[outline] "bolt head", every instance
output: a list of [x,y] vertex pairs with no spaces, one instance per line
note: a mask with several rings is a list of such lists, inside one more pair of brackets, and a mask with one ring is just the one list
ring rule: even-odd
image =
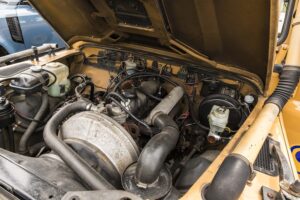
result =
[[273,200],[274,196],[272,193],[268,192],[267,195],[271,200],[272,198]]

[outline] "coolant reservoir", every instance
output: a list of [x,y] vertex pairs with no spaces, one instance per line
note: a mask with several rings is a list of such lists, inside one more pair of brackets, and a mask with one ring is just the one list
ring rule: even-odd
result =
[[[50,78],[50,84],[53,83],[48,89],[48,94],[53,97],[59,97],[63,96],[69,91],[70,87],[70,81],[68,78],[69,74],[69,70],[68,66],[64,65],[63,63],[57,62],[52,62],[47,64],[42,68],[49,71],[56,75],[56,82],[53,75],[49,74]],[[55,83],[52,82],[55,81]]]

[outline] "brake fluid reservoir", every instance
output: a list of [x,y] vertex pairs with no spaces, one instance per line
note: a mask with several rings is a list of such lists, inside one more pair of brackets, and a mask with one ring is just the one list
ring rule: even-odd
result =
[[210,143],[214,143],[217,141],[221,139],[221,138],[219,134],[223,132],[227,126],[230,112],[229,109],[216,105],[214,105],[211,110],[210,115],[209,113],[208,117],[210,128],[209,135],[208,133],[207,139]]
[[[57,62],[52,62],[47,64],[42,68],[51,72],[56,75],[56,81],[55,78],[53,75],[49,74],[50,78],[50,84],[53,83],[48,89],[48,94],[53,97],[59,97],[63,96],[69,91],[70,87],[70,81],[68,78],[69,74],[69,70],[68,66],[64,65],[63,63]],[[55,83],[52,82],[55,81]]]

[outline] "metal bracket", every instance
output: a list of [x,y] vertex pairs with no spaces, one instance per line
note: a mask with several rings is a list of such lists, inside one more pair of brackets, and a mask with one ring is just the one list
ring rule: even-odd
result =
[[265,200],[284,200],[284,198],[282,198],[282,195],[280,193],[273,190],[267,187],[263,186],[262,185],[261,191],[262,189],[262,199]]
[[50,57],[52,55],[53,56],[57,55],[55,53],[55,48],[50,47],[52,48],[50,50],[48,54]]
[[272,142],[270,143],[272,150],[272,151],[274,155],[278,161],[279,166],[279,170],[280,180],[286,182],[290,183],[290,184],[294,182],[295,180],[292,170],[290,167],[289,163],[282,151],[281,152],[280,144],[276,142]]
[[281,150],[280,145],[279,143],[273,143],[272,146],[273,153],[274,153],[277,159],[279,164],[280,184],[282,199],[299,200],[300,198],[300,194],[294,191],[293,191],[291,186],[295,183],[295,178],[291,169],[288,161],[285,156]]
[[36,46],[32,46],[31,50],[32,49],[33,50],[32,61],[36,60],[36,62],[39,62],[39,59],[38,50]]

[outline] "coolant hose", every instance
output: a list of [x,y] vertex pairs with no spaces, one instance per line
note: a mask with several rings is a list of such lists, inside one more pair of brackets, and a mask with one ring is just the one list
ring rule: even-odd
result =
[[147,117],[145,121],[148,123],[153,125],[158,128],[160,132],[151,138],[143,149],[139,157],[135,174],[135,178],[137,185],[141,186],[150,185],[157,180],[162,169],[165,161],[170,152],[174,149],[177,143],[179,136],[179,132],[177,124],[173,120],[168,114],[174,109],[184,95],[184,89],[179,86],[175,86],[169,93],[158,105],[153,109]]
[[278,85],[273,93],[266,101],[264,106],[254,122],[245,134],[242,139],[234,149],[230,155],[225,158],[219,169],[205,192],[205,198],[208,200],[233,200],[238,199],[245,187],[248,180],[251,176],[252,172],[251,165],[255,160],[262,146],[268,135],[269,131],[278,115],[292,95],[299,81],[299,68],[291,66],[285,66],[282,71]]
[[161,170],[166,159],[169,154],[175,147],[177,143],[179,136],[179,131],[177,125],[172,118],[165,114],[161,114],[156,117],[154,122],[154,126],[158,127],[161,131],[157,135],[153,136],[143,149],[140,155],[137,163],[136,174],[136,180],[138,184],[149,185],[155,182],[159,176]]
[[91,167],[75,152],[61,139],[57,136],[57,132],[59,125],[70,115],[82,111],[86,111],[91,109],[92,105],[91,103],[81,100],[70,104],[64,107],[55,114],[52,117],[45,126],[43,136],[44,136],[44,140],[48,147],[52,149],[55,153],[59,155],[62,160],[91,188],[96,190],[100,189],[113,189],[114,187],[105,179]]
[[27,145],[28,141],[31,136],[35,131],[39,124],[42,118],[46,112],[48,107],[49,100],[48,95],[47,93],[43,93],[42,96],[42,102],[40,107],[33,120],[28,127],[22,136],[20,140],[19,147],[18,146],[19,153],[23,154],[27,153]]

